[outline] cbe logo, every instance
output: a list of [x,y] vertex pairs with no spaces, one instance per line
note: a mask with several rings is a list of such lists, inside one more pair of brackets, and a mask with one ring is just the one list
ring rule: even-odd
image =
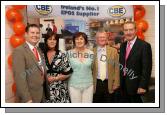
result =
[[118,5],[114,6],[113,6],[110,8],[108,10],[109,15],[111,15],[113,17],[118,17],[122,16],[126,13],[126,9],[122,6]]
[[52,11],[52,9],[51,5],[35,5],[35,8],[38,13],[42,15],[46,15],[51,13]]

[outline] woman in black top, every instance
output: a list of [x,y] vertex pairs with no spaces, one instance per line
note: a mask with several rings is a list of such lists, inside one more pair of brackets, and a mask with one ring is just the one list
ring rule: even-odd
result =
[[47,77],[49,82],[50,94],[50,100],[48,100],[48,102],[53,103],[69,103],[70,101],[69,93],[68,91],[67,80],[70,74],[71,72],[72,74],[72,69],[68,60],[66,56],[62,51],[58,50],[58,38],[55,33],[51,32],[47,34],[45,38],[45,43],[46,49],[44,54],[45,54],[46,63],[47,67]]

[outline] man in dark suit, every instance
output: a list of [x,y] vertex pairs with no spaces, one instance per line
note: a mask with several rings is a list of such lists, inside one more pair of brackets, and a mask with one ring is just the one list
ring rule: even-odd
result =
[[122,92],[122,97],[121,102],[130,103],[142,103],[141,95],[146,93],[148,89],[148,86],[151,74],[152,68],[152,53],[150,44],[144,41],[139,39],[136,35],[136,26],[134,22],[126,22],[123,26],[123,27],[125,38],[127,41],[122,44],[120,48],[120,55],[119,59],[120,63],[120,80]]
[[[40,50],[37,46],[38,41],[39,43],[40,37],[40,31],[38,26],[34,24],[29,24],[26,28],[26,42],[22,45],[14,49],[12,57],[13,59],[13,64],[12,62],[14,78],[16,85],[16,91],[19,102],[26,103],[37,103],[44,102],[47,95],[45,94],[47,90],[47,81],[46,76],[45,61],[43,56]],[[49,94],[48,91],[47,94]]]
[[46,34],[52,32],[52,30],[50,26],[50,24],[48,24],[48,28],[47,26],[46,31],[47,31]]

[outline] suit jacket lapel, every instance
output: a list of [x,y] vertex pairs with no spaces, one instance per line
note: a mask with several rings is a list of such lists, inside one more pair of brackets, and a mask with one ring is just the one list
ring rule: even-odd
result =
[[123,44],[123,49],[122,47],[123,52],[122,54],[124,56],[120,58],[123,58],[123,64],[125,64],[125,62],[126,50],[127,42],[126,42],[124,43]]
[[26,49],[27,53],[32,59],[38,67],[40,69],[41,71],[41,69],[33,53],[30,49],[28,45],[29,44],[24,43],[24,48]]
[[[44,69],[44,71],[46,71],[46,68],[44,67],[46,67],[44,55],[39,48],[37,48],[42,61],[43,62],[41,62]],[[47,72],[45,72],[45,73],[46,73]]]
[[109,46],[106,46],[106,55],[108,60],[109,57],[107,56],[110,56],[110,52],[111,53],[109,49]]
[[109,68],[110,64],[108,64],[108,61],[111,61],[112,56],[111,58],[112,54],[111,56],[111,50],[109,50],[109,46],[106,46],[106,54],[107,60],[106,58],[107,64],[107,68]]
[[[98,68],[98,58],[95,58],[95,67]],[[98,47],[94,48],[94,53],[96,57],[98,56],[97,53],[97,48]]]

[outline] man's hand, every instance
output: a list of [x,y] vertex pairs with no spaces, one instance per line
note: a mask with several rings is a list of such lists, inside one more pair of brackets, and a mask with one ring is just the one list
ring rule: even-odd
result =
[[30,100],[25,103],[32,103],[32,100]]
[[140,88],[138,88],[137,93],[138,94],[142,94],[146,93],[146,89]]
[[120,87],[118,86],[113,85],[112,89],[115,91],[116,90]]

